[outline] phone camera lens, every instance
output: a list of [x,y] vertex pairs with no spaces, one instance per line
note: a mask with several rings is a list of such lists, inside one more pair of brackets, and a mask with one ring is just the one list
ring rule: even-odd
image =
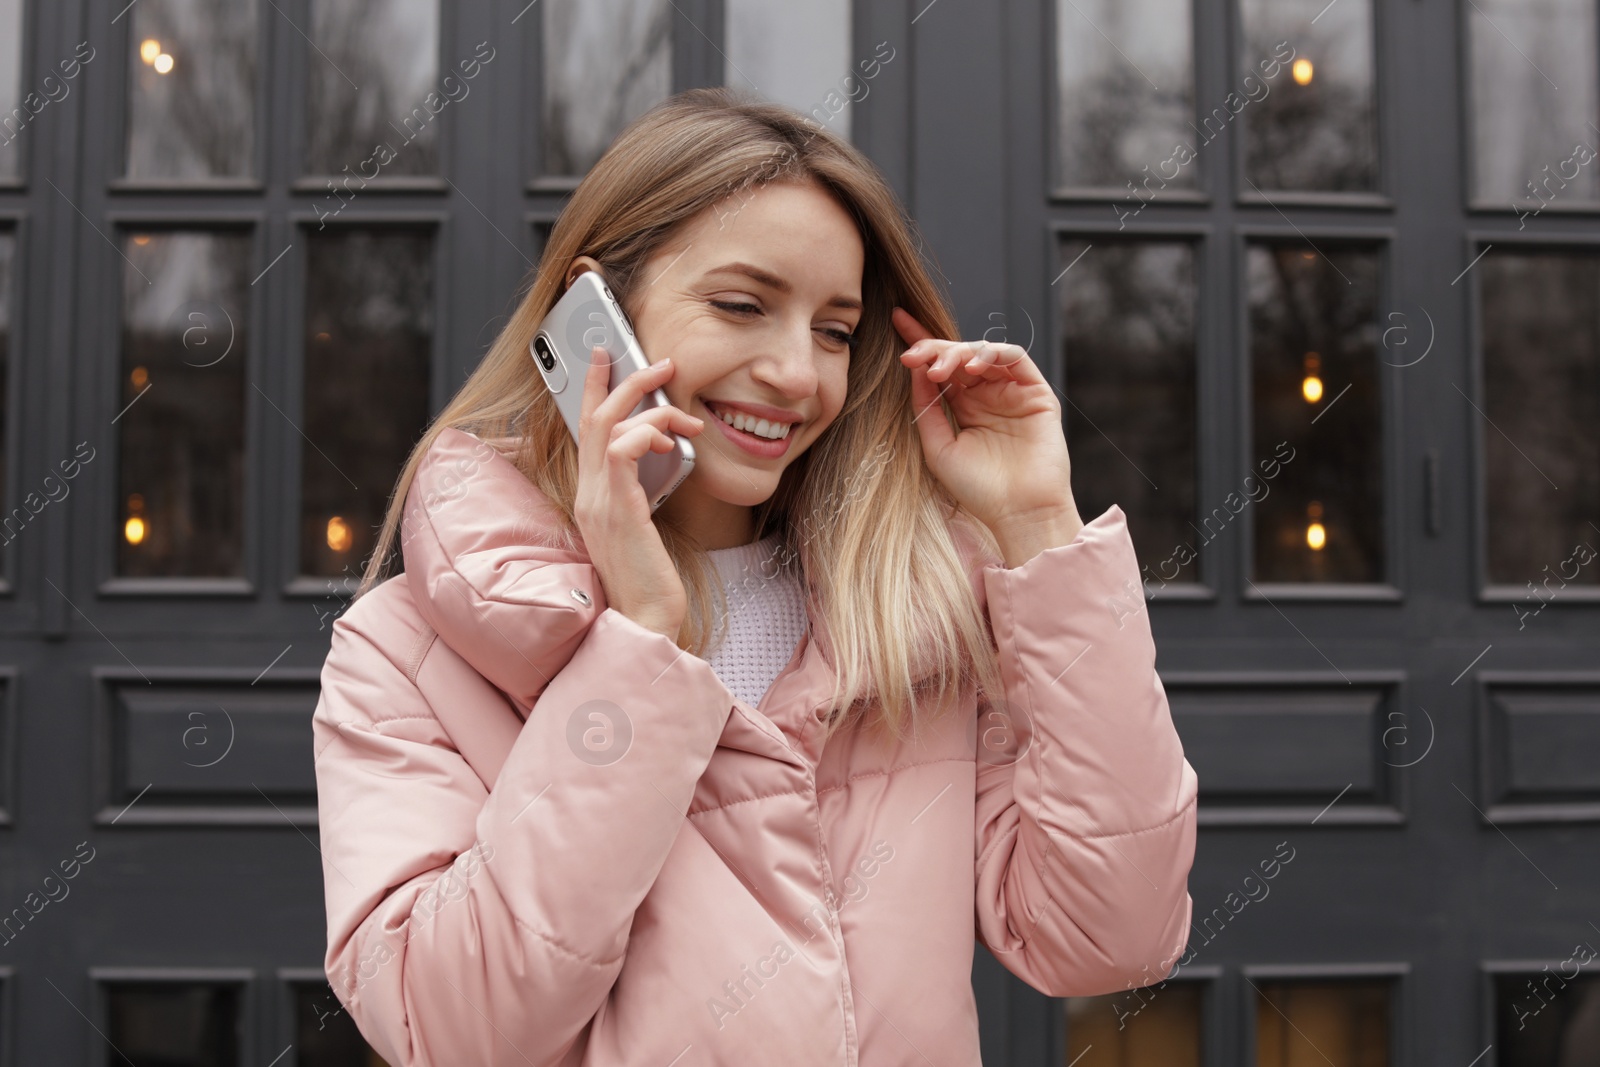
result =
[[537,357],[542,367],[547,371],[554,371],[556,367],[556,361],[550,347],[543,337],[539,336],[535,338],[534,344]]

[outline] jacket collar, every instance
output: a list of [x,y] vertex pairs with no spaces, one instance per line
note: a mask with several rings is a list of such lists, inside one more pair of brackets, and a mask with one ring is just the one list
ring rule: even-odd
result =
[[[510,438],[483,439],[454,427],[443,428],[419,465],[408,491],[401,530],[406,579],[419,612],[445,642],[477,671],[508,696],[524,719],[546,684],[570,660],[591,624],[607,605],[602,584],[581,544],[571,550],[554,545],[554,534],[561,520],[558,510],[512,461],[518,442]],[[809,736],[833,686],[832,647],[822,623],[807,600],[808,629],[785,676],[780,676],[755,709],[726,692],[731,709],[728,740],[736,747],[790,745]]]

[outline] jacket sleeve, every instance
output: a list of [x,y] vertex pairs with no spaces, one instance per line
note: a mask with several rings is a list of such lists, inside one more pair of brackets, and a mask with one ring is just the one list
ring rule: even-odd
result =
[[1197,776],[1185,758],[1155,666],[1155,651],[1136,558],[1122,510],[1114,504],[1066,545],[1052,547],[1010,570],[990,554],[978,572],[1004,683],[1004,697],[980,701],[978,730],[1013,737],[1008,749],[978,749],[976,827],[976,924],[978,938],[1008,970],[1048,996],[1100,995],[1165,979],[1187,940],[1192,904],[1186,886],[1195,848]]
[[[536,1067],[576,1061],[589,1024],[621,971],[633,915],[663,866],[734,701],[706,662],[612,609],[601,612],[570,660],[542,692],[518,734],[499,776],[487,789],[451,742],[418,690],[366,629],[359,603],[336,624],[313,723],[328,932],[325,970],[331,985],[372,1047],[392,1066],[517,1064]],[[610,747],[594,745],[595,731],[609,730]]]

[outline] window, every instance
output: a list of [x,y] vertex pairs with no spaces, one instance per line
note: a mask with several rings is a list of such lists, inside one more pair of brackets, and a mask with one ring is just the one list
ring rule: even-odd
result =
[[1133,185],[1145,198],[1164,185],[1146,185],[1150,178],[1179,189],[1198,188],[1197,170],[1173,156],[1179,142],[1193,146],[1194,87],[1191,3],[1187,0],[1056,0],[1056,109],[1055,184],[1058,190],[1098,190],[1125,197]]
[[251,241],[248,232],[173,230],[122,231],[120,250],[124,260],[120,368],[118,505],[116,574],[127,577],[208,577],[243,576],[244,424]]
[[254,0],[214,4],[200,0],[144,0],[127,13],[132,22],[128,63],[128,107],[125,172],[129,179],[159,181],[197,181],[252,178],[257,171],[257,137],[258,11]]
[[1081,514],[1092,517],[1116,502],[1127,515],[1148,590],[1170,582],[1197,582],[1199,540],[1195,528],[1197,485],[1196,254],[1192,241],[1064,239],[1060,241],[1059,262],[1066,265],[1057,285],[1063,345],[1066,432],[1072,461],[1073,489]]
[[306,173],[314,174],[356,173],[378,144],[389,145],[394,157],[382,167],[384,176],[433,174],[439,170],[438,126],[425,100],[438,89],[439,0],[382,0],[376,3],[354,4],[337,0],[315,0],[312,4],[306,104]]
[[540,6],[543,13],[543,114],[541,151],[545,176],[582,177],[626,124],[671,94],[673,6],[666,0],[545,0]]

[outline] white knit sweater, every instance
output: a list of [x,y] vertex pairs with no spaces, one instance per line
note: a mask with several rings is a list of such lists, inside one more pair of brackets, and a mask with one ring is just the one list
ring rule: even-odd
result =
[[722,582],[727,602],[727,616],[718,615],[718,627],[726,619],[727,631],[720,643],[714,646],[706,659],[717,675],[735,696],[755,708],[780,671],[788,664],[808,624],[802,587],[794,563],[784,566],[780,535],[774,534],[749,544],[711,551],[708,554]]

